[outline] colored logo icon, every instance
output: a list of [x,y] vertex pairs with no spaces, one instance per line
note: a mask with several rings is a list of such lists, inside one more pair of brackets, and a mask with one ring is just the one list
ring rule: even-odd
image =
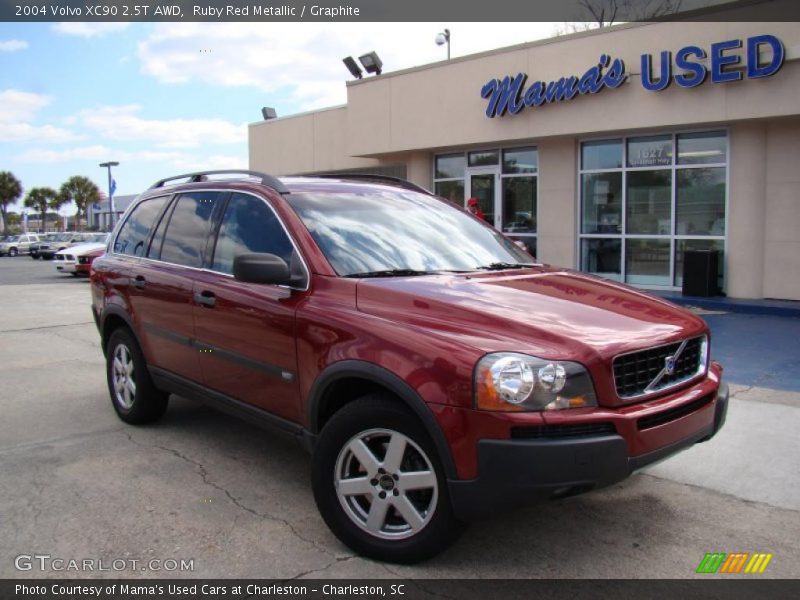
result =
[[717,573],[724,574],[749,574],[764,573],[769,563],[773,557],[773,553],[706,553],[696,571],[698,574],[713,574]]

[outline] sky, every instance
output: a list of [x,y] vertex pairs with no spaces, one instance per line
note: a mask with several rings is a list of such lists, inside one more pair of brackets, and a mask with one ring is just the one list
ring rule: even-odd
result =
[[[160,178],[201,169],[248,168],[247,124],[261,119],[261,106],[272,106],[280,117],[346,103],[346,81],[351,78],[341,59],[376,50],[388,72],[446,59],[446,47],[435,45],[435,36],[447,26],[451,31],[452,58],[551,36],[565,24],[555,23],[304,23],[0,23],[0,170],[13,171],[26,190],[40,186],[58,187],[72,175],[85,175],[107,192],[107,174],[99,162],[120,161],[113,170],[117,195],[137,194]],[[71,215],[75,208],[66,206],[60,213]]]

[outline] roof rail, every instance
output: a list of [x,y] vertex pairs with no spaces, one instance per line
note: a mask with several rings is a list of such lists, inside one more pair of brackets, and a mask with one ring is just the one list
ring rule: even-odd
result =
[[270,187],[281,194],[288,194],[289,190],[277,177],[257,171],[233,169],[229,170],[216,170],[196,172],[179,175],[162,179],[153,184],[149,189],[153,189],[161,187],[167,182],[179,179],[189,179],[188,183],[192,183],[204,181],[203,178],[209,175],[230,174],[239,174],[248,175],[260,178],[263,185]]
[[330,178],[372,180],[394,184],[399,187],[414,191],[428,195],[433,195],[431,191],[409,181],[398,177],[378,174],[356,173],[329,173],[327,174],[316,175],[319,177]]

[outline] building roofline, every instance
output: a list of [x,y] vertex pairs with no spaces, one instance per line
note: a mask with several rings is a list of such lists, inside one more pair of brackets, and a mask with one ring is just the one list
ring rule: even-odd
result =
[[262,125],[266,125],[278,121],[282,121],[314,115],[324,112],[326,112],[348,108],[346,103],[339,105],[324,107],[317,109],[313,109],[285,116],[267,120],[263,120],[249,123],[247,127],[256,127]]

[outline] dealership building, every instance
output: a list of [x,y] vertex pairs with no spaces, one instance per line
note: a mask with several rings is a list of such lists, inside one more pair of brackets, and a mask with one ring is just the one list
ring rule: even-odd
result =
[[249,129],[250,168],[282,175],[359,172],[403,177],[463,205],[470,196],[477,199],[485,219],[526,246],[542,262],[568,267],[649,289],[681,289],[685,251],[718,250],[718,287],[730,297],[800,299],[800,24],[667,22],[618,26],[539,41],[347,82],[347,105],[252,124]]

